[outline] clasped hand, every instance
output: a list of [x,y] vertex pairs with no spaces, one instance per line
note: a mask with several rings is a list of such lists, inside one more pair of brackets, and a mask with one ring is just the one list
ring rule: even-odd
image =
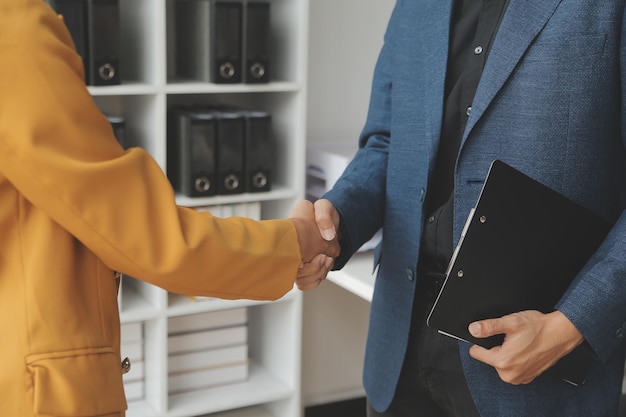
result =
[[339,254],[340,249],[336,231],[339,226],[339,215],[332,205],[328,200],[319,200],[314,203],[303,200],[298,203],[292,211],[290,217],[296,226],[303,260],[296,277],[296,284],[301,291],[317,288],[332,268],[335,259]]

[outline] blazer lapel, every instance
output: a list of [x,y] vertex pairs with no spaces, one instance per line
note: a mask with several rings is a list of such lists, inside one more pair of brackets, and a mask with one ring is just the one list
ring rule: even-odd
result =
[[511,0],[504,16],[492,46],[472,104],[472,112],[468,120],[461,146],[464,144],[470,132],[508,78],[529,46],[551,17],[561,0]]
[[[434,162],[440,137],[443,112],[443,97],[445,89],[445,79],[449,49],[450,22],[453,0],[429,0],[415,3],[415,12],[417,16],[415,30],[422,32],[420,50],[423,61],[427,63],[423,77],[425,78],[423,99],[426,105],[421,107],[426,109],[428,113],[425,118],[426,126],[426,134],[430,141],[430,161]],[[432,18],[437,15],[439,19]]]

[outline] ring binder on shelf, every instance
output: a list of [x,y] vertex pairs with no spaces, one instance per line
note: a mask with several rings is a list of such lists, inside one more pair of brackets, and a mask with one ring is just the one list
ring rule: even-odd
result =
[[255,192],[268,191],[271,189],[273,145],[271,127],[272,119],[270,113],[259,111],[244,111],[246,125],[245,134],[245,179],[247,192]]
[[244,178],[244,170],[243,157],[244,151],[245,129],[244,118],[242,114],[238,112],[219,111],[216,113],[217,129],[217,145],[218,159],[217,180],[218,194],[232,194],[243,193],[245,189]]
[[120,48],[119,43],[120,33],[119,4],[118,0],[56,0],[49,2],[58,14],[62,15],[74,42],[78,54],[82,57],[85,71],[85,84],[95,86],[120,84]]
[[218,189],[216,178],[217,149],[216,134],[216,122],[215,117],[211,112],[189,111],[178,109],[171,109],[168,119],[168,130],[167,145],[168,149],[167,168],[167,175],[175,190],[189,197],[211,196],[216,194]]
[[270,19],[270,3],[266,1],[249,1],[245,3],[244,16],[243,33],[244,47],[243,45],[244,56],[243,62],[244,66],[243,71],[244,82],[249,83],[265,83],[269,82],[270,76],[269,68],[270,64],[269,51],[269,44],[271,28]]
[[243,3],[238,0],[179,0],[174,2],[175,36],[176,57],[175,62],[175,74],[176,78],[216,83],[242,83],[242,55]]

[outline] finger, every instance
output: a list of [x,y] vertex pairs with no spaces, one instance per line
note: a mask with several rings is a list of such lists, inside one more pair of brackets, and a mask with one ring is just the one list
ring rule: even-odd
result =
[[322,255],[318,255],[310,262],[303,265],[298,272],[296,279],[296,284],[300,290],[304,291],[310,289],[317,288],[326,277],[333,263],[333,259]]
[[297,278],[295,282],[298,288],[302,291],[306,291],[312,289],[317,288],[325,278],[326,274],[321,272],[320,274],[310,275],[312,276],[301,277]]
[[308,218],[313,208],[313,203],[307,200],[299,200],[294,206],[289,217],[293,217]]
[[325,199],[318,199],[314,205],[316,222],[323,238],[328,241],[333,240],[336,236],[336,229],[339,221],[335,222],[335,217],[338,219],[336,215],[336,211],[330,201]]
[[491,349],[487,349],[478,345],[472,345],[469,351],[471,357],[492,366],[494,366],[495,359],[495,355],[497,351],[498,347],[495,347]]
[[309,262],[303,262],[298,270],[297,275],[298,278],[303,278],[314,275],[318,274],[324,270],[325,262],[328,257],[322,254],[318,254]]

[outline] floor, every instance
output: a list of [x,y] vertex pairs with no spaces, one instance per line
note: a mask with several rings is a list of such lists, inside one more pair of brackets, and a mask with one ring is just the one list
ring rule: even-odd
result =
[[[309,407],[305,408],[305,417],[366,417],[365,398],[358,398],[355,399],[317,406]],[[624,395],[620,404],[619,417],[626,417],[626,395]]]
[[305,417],[366,417],[366,407],[365,398],[357,398],[354,399],[316,406],[308,407],[305,410]]

